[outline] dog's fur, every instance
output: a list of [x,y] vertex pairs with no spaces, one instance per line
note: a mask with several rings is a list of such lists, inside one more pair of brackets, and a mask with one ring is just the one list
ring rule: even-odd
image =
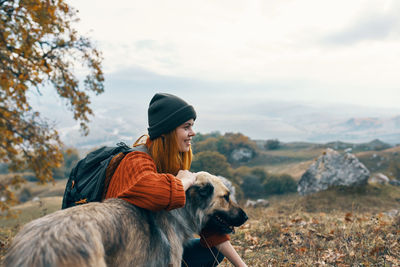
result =
[[223,233],[229,233],[235,226],[239,226],[247,220],[247,216],[242,209],[229,199],[229,191],[219,178],[204,172],[197,174],[195,184],[186,191],[186,204],[184,208],[168,211],[152,212],[135,206],[119,199],[110,199],[100,203],[91,203],[58,211],[28,223],[16,236],[4,260],[6,266],[97,266],[169,266],[181,266],[181,261],[184,243],[206,226]]

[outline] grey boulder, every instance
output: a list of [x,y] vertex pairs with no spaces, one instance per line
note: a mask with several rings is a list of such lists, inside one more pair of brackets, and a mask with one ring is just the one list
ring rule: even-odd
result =
[[328,148],[318,159],[316,159],[302,176],[298,183],[298,187],[297,190],[299,194],[304,195],[328,189],[329,187],[340,186],[353,186],[366,184],[370,175],[369,170],[359,161],[355,155],[348,153],[341,154],[333,149]]

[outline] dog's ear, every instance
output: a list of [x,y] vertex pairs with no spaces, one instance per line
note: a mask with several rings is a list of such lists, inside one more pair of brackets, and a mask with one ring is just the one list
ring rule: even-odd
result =
[[212,195],[214,191],[214,187],[213,186],[211,183],[206,183],[206,184],[200,187],[198,192],[201,197],[207,197]]

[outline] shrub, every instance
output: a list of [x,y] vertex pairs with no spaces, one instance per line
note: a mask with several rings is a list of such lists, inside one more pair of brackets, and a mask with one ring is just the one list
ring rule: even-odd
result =
[[205,139],[205,140],[194,143],[193,149],[194,153],[197,153],[207,151],[217,151],[217,145],[218,139],[214,137],[212,137]]
[[198,153],[208,151],[216,151],[225,156],[227,160],[231,163],[236,161],[231,156],[233,151],[238,149],[242,149],[244,148],[250,151],[252,157],[256,156],[257,152],[257,148],[256,143],[246,136],[240,133],[226,133],[222,136],[219,132],[215,132],[210,134],[197,134],[193,139],[193,149],[194,153]]
[[257,152],[257,147],[255,142],[251,140],[250,139],[250,138],[240,133],[226,133],[223,137],[219,138],[217,144],[217,148],[219,152],[227,157],[228,161],[234,161],[231,157],[232,152],[237,149],[243,148],[247,148],[251,151],[252,157],[256,156]]
[[255,167],[251,168],[246,166],[242,166],[232,171],[232,179],[235,183],[239,184],[241,189],[243,193],[243,197],[248,199],[252,199],[263,198],[266,196],[263,184],[267,180],[268,174],[263,168]]
[[242,180],[241,188],[245,197],[249,199],[256,199],[265,197],[265,191],[262,185],[261,178],[253,174],[250,174],[243,177]]
[[285,174],[281,174],[283,175],[272,175],[268,176],[263,186],[266,194],[268,195],[283,194],[289,193],[298,191],[297,190],[297,183],[294,179],[294,178],[289,175]]
[[221,136],[220,132],[217,131],[206,134],[198,133],[196,133],[192,140],[193,144],[194,145],[205,140],[209,138],[219,138]]
[[265,145],[265,149],[270,150],[275,150],[279,148],[280,148],[280,141],[277,139],[271,139],[267,140],[267,141]]
[[216,175],[220,175],[226,177],[230,177],[230,166],[227,161],[225,156],[217,152],[207,151],[203,151],[205,152],[200,152],[195,155],[191,166],[191,170],[195,172],[202,171],[206,171],[212,174]]

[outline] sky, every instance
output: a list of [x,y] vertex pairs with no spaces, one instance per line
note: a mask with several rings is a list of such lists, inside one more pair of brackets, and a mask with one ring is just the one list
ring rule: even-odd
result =
[[[106,93],[92,102],[96,110],[110,102],[122,102],[127,106],[141,103],[140,108],[145,111],[152,95],[158,91],[177,94],[192,104],[209,119],[214,116],[229,120],[233,110],[243,115],[242,121],[257,120],[257,110],[266,105],[278,105],[272,112],[279,112],[279,103],[284,107],[289,103],[322,109],[327,113],[353,110],[358,112],[346,116],[400,115],[400,15],[400,0],[338,0],[332,1],[310,0],[263,0],[205,0],[199,1],[187,0],[171,1],[155,0],[142,1],[132,0],[67,0],[70,5],[77,9],[80,20],[75,26],[81,34],[90,37],[103,54],[103,65],[106,81],[105,85]],[[208,130],[219,125],[215,123],[201,129]]]
[[287,98],[291,100],[333,102],[368,105],[382,107],[396,107],[400,101],[399,85],[400,81],[400,20],[400,1],[370,0],[334,1],[304,0],[300,1],[286,0],[276,1],[238,0],[220,1],[209,0],[201,1],[184,0],[180,1],[146,1],[118,0],[114,1],[90,0],[69,0],[70,4],[79,10],[80,21],[77,26],[81,33],[90,35],[103,52],[105,73],[110,74],[131,68],[137,68],[161,75],[208,81],[235,82],[264,85],[266,89],[255,89],[252,94],[272,99]]

